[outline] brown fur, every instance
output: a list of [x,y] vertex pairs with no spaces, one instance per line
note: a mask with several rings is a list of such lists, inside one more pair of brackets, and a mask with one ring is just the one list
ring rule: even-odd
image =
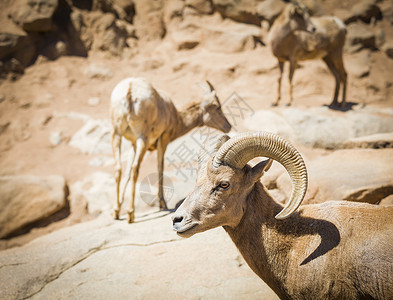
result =
[[278,95],[274,105],[278,105],[281,98],[281,83],[284,64],[288,60],[290,64],[289,77],[289,105],[293,102],[292,81],[297,65],[298,61],[313,59],[323,59],[331,72],[335,78],[336,84],[333,99],[330,105],[334,106],[338,104],[338,95],[341,82],[343,85],[341,106],[345,105],[346,97],[347,75],[344,67],[343,60],[343,50],[346,34],[346,30],[344,24],[336,18],[331,16],[315,17],[310,18],[305,10],[297,5],[289,4],[284,10],[274,23],[269,33],[269,41],[271,46],[272,52],[278,59],[280,75],[278,81]]
[[[295,213],[285,220],[278,220],[274,217],[283,207],[274,201],[260,182],[260,178],[269,166],[267,161],[258,164],[252,168],[246,165],[243,169],[235,169],[228,166],[212,167],[211,159],[204,162],[198,171],[196,186],[173,216],[174,228],[181,237],[189,237],[196,233],[220,226],[224,227],[252,270],[274,290],[281,299],[393,299],[393,239],[393,207],[382,207],[368,204],[343,201],[332,201],[314,205],[301,206],[299,212]],[[231,184],[227,190],[219,187],[223,182]]]

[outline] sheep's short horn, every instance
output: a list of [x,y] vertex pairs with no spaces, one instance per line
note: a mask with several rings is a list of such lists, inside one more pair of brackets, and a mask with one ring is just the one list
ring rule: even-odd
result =
[[276,215],[276,219],[284,219],[290,216],[300,205],[306,193],[308,180],[306,167],[302,157],[298,151],[287,141],[281,137],[275,134],[266,132],[257,132],[253,133],[247,133],[241,134],[229,140],[223,144],[217,152],[213,160],[213,166],[217,167],[224,164],[237,168],[242,168],[252,159],[256,157],[268,157],[273,159],[283,165],[289,174],[292,181],[292,192],[289,200],[285,207]]

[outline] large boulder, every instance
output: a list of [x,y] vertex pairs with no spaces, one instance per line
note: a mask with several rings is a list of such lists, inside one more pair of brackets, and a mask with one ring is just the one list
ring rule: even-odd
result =
[[390,133],[380,133],[371,135],[348,139],[343,145],[344,148],[372,148],[376,149],[381,148],[393,148],[393,132],[388,132]]
[[15,176],[4,176],[0,177],[0,207],[2,208],[0,212],[0,238],[5,238],[24,228],[28,225],[46,218],[67,206],[67,198],[68,192],[66,183],[64,178],[60,176],[41,177],[24,175],[17,175]]
[[255,0],[212,0],[215,8],[223,17],[229,18],[239,22],[256,25],[260,26],[261,18],[257,15],[256,8],[259,1]]
[[[378,204],[384,199],[393,193],[393,165],[389,163],[393,153],[393,149],[349,149],[347,150],[338,150],[328,155],[320,157],[316,159],[309,159],[306,155],[304,156],[308,171],[309,177],[309,186],[303,204],[319,203],[331,200],[343,200],[361,202],[366,202],[372,204]],[[291,181],[288,175],[282,167],[277,167],[278,164],[273,164],[274,168],[266,174],[268,178],[264,178],[264,182],[268,188],[272,189],[272,194],[275,199],[283,203],[287,201],[290,195],[292,188]]]
[[15,23],[22,27],[25,31],[30,32],[47,32],[52,30],[53,26],[53,22],[52,18],[58,5],[58,0],[45,0],[35,1],[19,0],[15,5],[10,13],[11,17]]
[[377,204],[383,199],[393,193],[393,165],[389,163],[393,154],[393,149],[364,150],[362,149],[354,150],[340,150],[328,155],[315,160],[310,163],[310,190],[313,195],[312,202],[322,202],[328,200],[345,200],[361,202],[367,202],[373,204]]
[[379,109],[356,107],[351,111],[349,111],[344,114],[330,110],[326,107],[315,107],[310,109],[288,108],[278,108],[273,111],[256,111],[254,115],[244,121],[244,125],[250,130],[266,130],[277,133],[298,143],[316,148],[335,149],[343,148],[346,141],[353,138],[371,135],[373,134],[393,132],[393,111],[390,109]]
[[164,20],[164,0],[153,1],[137,0],[135,2],[135,8],[136,14],[134,20],[134,22],[136,33],[139,39],[146,40],[153,40],[160,39],[164,37],[166,33],[166,26]]
[[26,66],[31,63],[35,55],[35,47],[33,43],[28,35],[24,33],[20,33],[0,32],[0,60],[4,60],[12,57],[16,59],[24,66]]

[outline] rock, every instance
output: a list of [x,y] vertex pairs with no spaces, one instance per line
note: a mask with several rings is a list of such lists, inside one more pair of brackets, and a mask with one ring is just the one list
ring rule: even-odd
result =
[[202,45],[210,51],[228,53],[234,53],[243,51],[249,49],[254,49],[256,45],[256,39],[260,37],[260,33],[258,28],[252,25],[240,24],[235,23],[232,21],[226,20],[219,26],[211,27],[213,26],[204,26],[202,29]]
[[73,135],[69,143],[73,147],[80,149],[83,153],[90,154],[112,154],[111,144],[110,140],[111,132],[111,124],[109,120],[94,120],[90,119],[78,132]]
[[344,150],[336,151],[328,156],[322,157],[312,162],[310,166],[310,181],[318,190],[317,195],[312,199],[316,202],[321,202],[330,199],[339,199],[362,202],[367,202],[373,204],[379,203],[380,200],[393,193],[393,165],[388,163],[393,153],[393,149],[365,150],[357,150]]
[[257,130],[257,128],[263,128],[264,131],[266,131],[278,134],[292,141],[295,137],[295,133],[293,129],[289,123],[279,114],[271,110],[259,110],[254,113],[254,115],[244,120],[244,126],[251,130]]
[[366,49],[361,51],[350,56],[347,56],[345,61],[345,65],[349,73],[359,78],[365,77],[369,75],[370,71],[370,58],[371,54],[370,50]]
[[357,22],[357,23],[348,24],[347,29],[348,33],[346,39],[346,48],[357,50],[364,48],[367,48],[372,50],[376,50],[376,38],[374,33],[365,25],[361,23]]
[[393,204],[393,194],[391,195],[390,195],[387,197],[386,197],[380,201],[379,205],[388,206],[392,206]]
[[64,208],[67,203],[67,186],[64,178],[60,176],[41,177],[24,175],[19,175],[15,176],[0,176],[0,205],[2,208],[0,212],[0,238],[4,238],[11,235],[33,223],[44,219]]
[[92,25],[95,31],[94,35],[94,39],[93,43],[92,48],[104,51],[108,51],[112,54],[117,56],[121,54],[123,50],[127,45],[126,41],[129,36],[126,27],[122,25],[121,21],[117,20],[114,14],[110,13],[100,14],[102,13],[97,13],[92,20]]
[[0,32],[0,60],[4,60],[12,58],[16,60],[24,67],[28,66],[33,60],[36,52],[36,49],[30,37],[24,33],[20,33],[16,32],[14,33],[4,32]]
[[163,9],[164,7],[164,0],[153,1],[137,0],[133,3],[135,3],[135,11],[137,12],[134,19],[134,23],[137,37],[143,40],[150,40],[161,39],[165,36],[166,32],[166,27],[164,21]]
[[75,198],[83,197],[87,204],[87,211],[92,215],[96,216],[106,211],[110,211],[113,206],[113,202],[115,199],[116,192],[115,181],[113,175],[107,173],[101,172],[97,172],[81,181],[74,183],[71,187],[72,198],[77,197]]
[[377,134],[366,136],[355,138],[348,139],[348,140],[344,142],[343,147],[346,148],[372,148],[376,149],[383,148],[393,148],[393,132],[389,132],[391,133],[385,133]]
[[[344,200],[377,204],[383,199],[393,193],[393,165],[388,163],[393,155],[393,149],[353,149],[349,150],[338,150],[328,155],[310,161],[305,158],[309,176],[309,187],[303,204],[324,202],[330,200]],[[286,200],[290,195],[291,187],[291,183],[288,175],[284,173],[277,178],[277,185],[280,191],[286,195]]]
[[186,6],[195,9],[198,13],[203,14],[212,14],[214,10],[213,9],[212,2],[204,0],[186,0],[185,3]]
[[112,77],[113,77],[113,73],[110,68],[109,68],[105,66],[95,64],[91,64],[88,68],[86,68],[84,72],[88,78],[91,78],[108,79]]
[[[137,299],[181,298],[186,300],[197,299],[266,299],[274,300],[278,298],[266,284],[254,274],[241,257],[229,237],[222,229],[218,228],[196,236],[191,239],[180,239],[171,229],[170,214],[151,211],[144,216],[137,213],[135,223],[131,225],[122,220],[114,222],[111,217],[104,215],[94,220],[68,227],[36,239],[24,246],[0,252],[0,299],[55,299],[60,297],[80,299],[126,299],[130,298]],[[189,269],[183,266],[192,265],[192,277]]]
[[326,107],[316,107],[309,109],[285,108],[276,108],[274,112],[260,111],[256,111],[254,115],[248,118],[244,123],[247,129],[252,130],[260,130],[262,129],[275,132],[296,142],[304,145],[318,148],[333,149],[339,149],[343,147],[345,142],[350,139],[380,133],[393,132],[393,110],[359,108],[353,111],[346,112],[345,116],[339,113],[330,110]]
[[280,15],[285,6],[285,3],[281,1],[273,0],[265,0],[258,4],[257,9],[257,13],[259,17],[263,20],[265,20],[269,23],[269,27],[271,27],[276,18]]
[[393,59],[393,41],[389,42],[388,42],[383,45],[382,49],[389,58]]
[[196,26],[192,24],[183,27],[181,27],[177,30],[171,31],[170,36],[174,45],[176,49],[181,50],[187,50],[192,49],[199,45],[201,41],[201,29]]
[[62,132],[60,131],[55,131],[50,133],[50,139],[49,137],[50,143],[52,146],[56,146],[60,144],[62,140]]
[[133,18],[135,14],[135,9],[133,0],[117,0],[113,1],[107,0],[94,0],[92,4],[91,5],[91,9],[97,11],[99,11],[107,13],[111,13],[116,15],[122,20],[124,20],[130,23],[134,22],[133,21]]
[[212,0],[215,8],[223,17],[232,19],[238,22],[260,26],[261,20],[257,14],[256,9],[258,1],[256,0]]
[[376,5],[377,1],[375,0],[362,0],[357,3],[351,8],[350,13],[344,21],[347,25],[358,20],[360,20],[366,23],[370,23],[371,21],[375,22],[377,20],[381,20],[382,18],[382,13],[379,7]]
[[10,14],[14,22],[23,28],[26,32],[47,32],[52,30],[53,25],[52,18],[58,5],[58,1],[56,0],[27,1],[19,0],[18,4],[14,6]]

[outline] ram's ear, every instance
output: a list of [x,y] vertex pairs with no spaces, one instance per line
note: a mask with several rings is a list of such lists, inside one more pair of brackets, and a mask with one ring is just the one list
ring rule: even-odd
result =
[[258,181],[262,176],[264,173],[265,172],[269,170],[272,164],[273,160],[272,159],[269,159],[262,161],[257,164],[251,169],[249,174],[250,176],[250,181],[254,183]]

